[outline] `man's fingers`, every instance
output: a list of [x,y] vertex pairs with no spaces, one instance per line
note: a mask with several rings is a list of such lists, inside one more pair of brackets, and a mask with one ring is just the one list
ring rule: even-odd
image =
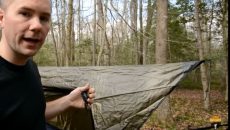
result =
[[91,87],[90,88],[88,92],[89,94],[94,93],[95,93],[95,89]]
[[95,89],[90,86],[88,82],[85,86],[81,87],[80,88],[81,93],[86,92],[88,98],[87,101],[90,105],[91,104],[94,102],[95,94]]
[[88,98],[87,101],[90,105],[91,104],[94,102],[94,98]]
[[88,82],[85,86],[81,87],[79,87],[81,92],[87,91],[86,92],[88,93],[89,88],[90,90],[90,86]]

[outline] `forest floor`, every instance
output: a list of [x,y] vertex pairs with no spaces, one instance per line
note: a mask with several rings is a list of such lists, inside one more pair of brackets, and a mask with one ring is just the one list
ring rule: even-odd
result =
[[[209,126],[211,125],[209,121],[210,117],[214,115],[217,115],[221,117],[221,124],[227,124],[228,122],[228,102],[224,102],[224,93],[219,91],[220,90],[211,90],[210,95],[210,110],[205,110],[203,106],[203,91],[201,90],[176,89],[175,89],[170,95],[170,102],[171,106],[172,118],[173,121],[170,123],[162,123],[154,119],[155,117],[153,112],[152,116],[149,119],[142,127],[140,130],[188,130],[188,126],[197,127]],[[218,130],[225,130],[228,128],[225,126],[223,127],[219,127]]]

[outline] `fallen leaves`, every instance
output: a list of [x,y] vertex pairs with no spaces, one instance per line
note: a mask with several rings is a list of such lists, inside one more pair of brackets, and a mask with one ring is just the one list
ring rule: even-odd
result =
[[[172,115],[174,122],[173,124],[163,124],[158,122],[154,120],[154,117],[150,117],[150,118],[143,126],[140,130],[175,130],[173,129],[180,130],[187,130],[189,125],[192,126],[206,126],[210,124],[209,120],[211,116],[216,115],[220,116],[223,124],[228,122],[228,103],[224,101],[224,94],[221,92],[217,90],[211,90],[210,93],[210,110],[208,110],[208,111],[204,109],[203,100],[203,91],[201,90],[195,90],[179,89],[175,89],[170,95],[170,100]],[[218,130],[225,130],[226,128],[227,127],[222,127],[224,128]]]

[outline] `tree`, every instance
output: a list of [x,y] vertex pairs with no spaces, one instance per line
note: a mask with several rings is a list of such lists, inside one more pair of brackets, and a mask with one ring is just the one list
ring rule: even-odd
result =
[[153,10],[154,4],[153,5],[152,0],[148,0],[147,9],[147,21],[144,34],[143,45],[143,64],[147,64],[147,58],[148,60],[147,56],[148,52],[147,54],[149,39],[150,41],[150,33],[152,22],[153,16],[154,10],[153,12],[154,8]]
[[[199,18],[200,10],[200,0],[195,0],[195,19],[196,31],[197,41],[199,56],[199,60],[204,60],[204,51],[202,41],[202,35],[200,23],[200,16]],[[200,70],[201,74],[201,80],[203,89],[204,99],[204,108],[208,110],[209,108],[210,91],[210,89],[208,83],[207,73],[207,69],[205,65],[206,64],[201,64]]]
[[140,43],[139,50],[137,54],[141,56],[138,56],[139,60],[139,63],[142,64],[143,64],[143,34],[144,36],[143,31],[143,17],[142,19],[143,15],[142,14],[143,10],[142,7],[143,9],[142,5],[143,7],[142,0],[139,0],[139,14],[140,28],[140,35],[138,36],[140,36],[139,40],[140,38]]
[[[103,65],[110,65],[110,60],[111,56],[110,45],[107,34],[106,29],[106,13],[107,13],[106,9],[103,5],[103,0],[99,0],[97,1],[98,13],[98,22],[99,26],[98,31],[99,43],[101,43],[99,54],[98,53],[97,65],[101,65],[102,55],[103,57],[103,53],[104,51],[105,60],[104,58],[105,64]],[[108,4],[108,1],[106,1],[106,4]]]
[[[56,14],[56,19],[52,21],[51,26],[51,34],[54,45],[56,61],[57,66],[63,66],[65,62],[63,61],[68,58],[66,58],[67,54],[66,37],[66,25],[65,27],[66,21],[66,0],[55,0],[55,9],[54,7]],[[61,14],[58,13],[61,12]]]
[[[157,17],[156,34],[156,46],[155,53],[156,63],[159,64],[166,64],[167,62],[167,47],[168,31],[167,27],[168,19],[168,0],[158,0],[156,1]],[[157,112],[157,116],[158,118],[161,122],[172,121],[172,118],[169,117],[171,117],[170,110],[169,97],[166,97],[165,99],[159,107]]]
[[93,52],[92,57],[92,65],[94,65],[95,67],[96,63],[96,47],[97,39],[96,37],[97,33],[96,35],[97,29],[96,30],[97,26],[97,16],[96,18],[97,14],[96,8],[97,6],[97,0],[94,0],[94,15],[93,30],[93,37],[92,52]]
[[224,54],[225,63],[224,67],[225,73],[226,89],[225,100],[228,101],[228,0],[222,0],[222,11],[223,15],[222,20],[222,32],[223,42],[224,50],[225,56]]
[[60,61],[58,51],[58,44],[55,38],[54,30],[53,27],[53,23],[51,23],[51,32],[52,38],[54,45],[55,52],[56,60],[56,65],[59,66],[60,66]]
[[188,28],[189,22],[191,23],[192,21],[188,12],[192,13],[187,9],[193,7],[193,5],[187,5],[190,3],[184,4],[186,3],[185,1],[181,3],[177,3],[177,5],[170,4],[168,11],[169,12],[168,19],[168,53],[168,59],[170,62],[174,62],[187,61],[197,59],[196,53],[195,42],[195,41],[193,34],[195,33],[192,34],[193,38],[192,36],[191,38],[191,32],[193,32],[186,28]]
[[[62,57],[61,60],[62,66],[64,66],[66,61],[64,60],[67,60],[67,52],[66,37],[66,13],[67,15],[66,10],[66,0],[63,0],[63,3],[62,1],[60,2],[64,4],[61,5],[62,12],[61,15],[61,24],[60,26],[61,30],[60,34],[61,33],[60,37],[61,39],[60,41],[61,47],[60,49],[62,50],[61,57]],[[58,18],[57,20],[59,20]],[[58,13],[58,10],[57,11]]]
[[68,66],[72,64],[72,59],[74,51],[74,43],[72,39],[73,35],[72,36],[73,32],[73,0],[69,0],[68,3],[68,11],[67,26],[67,36],[66,41],[67,47],[66,60],[65,65]]
[[134,62],[135,60],[135,64],[139,64],[139,53],[138,55],[139,50],[138,43],[137,28],[137,10],[138,4],[137,0],[131,0],[130,7],[131,24],[132,29],[130,30],[132,31],[131,36],[131,40],[134,46],[133,52],[135,58]]

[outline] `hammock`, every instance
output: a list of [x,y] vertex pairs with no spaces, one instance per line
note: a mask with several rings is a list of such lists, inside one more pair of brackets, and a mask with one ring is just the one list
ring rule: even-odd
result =
[[[63,130],[92,130],[94,125],[96,130],[138,130],[144,124],[151,114],[159,105],[167,95],[169,95],[179,82],[191,71],[205,61],[191,61],[189,62],[184,62],[163,64],[119,66],[98,66],[76,67],[39,67],[42,83],[44,87],[45,96],[47,101],[52,100],[67,94],[77,86],[82,86],[88,83],[96,89],[96,96],[94,104],[92,106],[92,113],[84,109],[80,110],[72,109],[65,112],[50,122],[52,124]],[[89,118],[91,113],[93,116],[93,121]]]

